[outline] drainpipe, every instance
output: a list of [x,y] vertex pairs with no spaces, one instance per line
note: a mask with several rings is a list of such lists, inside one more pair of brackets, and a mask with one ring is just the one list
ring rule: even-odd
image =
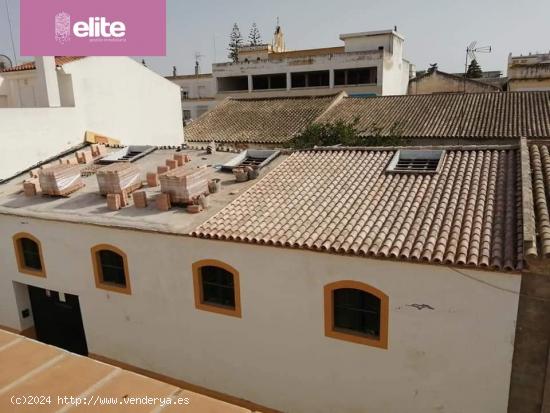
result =
[[60,99],[60,94],[55,59],[53,56],[35,56],[37,91],[38,107],[57,107],[61,106]]

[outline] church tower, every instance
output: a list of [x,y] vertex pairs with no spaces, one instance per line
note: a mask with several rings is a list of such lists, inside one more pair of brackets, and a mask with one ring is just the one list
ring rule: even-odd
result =
[[277,25],[275,30],[273,39],[272,44],[272,51],[276,53],[282,52],[286,51],[284,36],[283,32],[279,24],[279,18],[277,18]]

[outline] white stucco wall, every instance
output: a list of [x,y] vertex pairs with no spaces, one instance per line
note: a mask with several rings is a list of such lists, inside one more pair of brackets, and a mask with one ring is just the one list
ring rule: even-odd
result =
[[7,178],[38,163],[56,155],[83,142],[85,129],[81,114],[76,108],[61,108],[0,108],[0,142],[2,146],[0,153],[0,180]]
[[[21,329],[12,281],[79,295],[89,351],[285,411],[303,412],[488,413],[506,412],[520,277],[516,275],[461,269],[462,275],[448,267],[412,264],[232,243],[7,216],[1,215],[0,221],[0,324]],[[323,285],[345,279],[366,282],[389,295],[389,348],[385,350],[325,337],[323,319]],[[220,259],[240,271],[242,319],[198,310],[194,306],[191,263],[204,258]],[[132,296],[95,289],[89,248],[100,243],[110,243],[124,250],[128,256]],[[18,231],[28,231],[42,241],[47,279],[17,273],[11,236]],[[427,304],[434,309],[417,309],[411,304]]]
[[125,144],[179,145],[183,142],[183,124],[181,118],[181,104],[179,87],[153,72],[139,63],[128,57],[89,57],[63,65],[63,73],[72,75],[75,106],[82,112],[88,129],[120,140]]

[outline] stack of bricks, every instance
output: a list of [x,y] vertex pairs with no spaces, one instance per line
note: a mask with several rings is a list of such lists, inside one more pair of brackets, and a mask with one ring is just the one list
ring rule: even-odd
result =
[[153,172],[153,173],[150,172],[146,174],[147,180],[147,185],[150,187],[155,187],[159,185],[158,174]]
[[169,170],[167,166],[158,166],[157,169],[157,173],[159,176],[164,174]]
[[37,181],[33,179],[34,180],[29,180],[24,182],[23,185],[23,189],[25,196],[29,197],[37,195],[38,189],[39,191],[39,185]]
[[169,170],[175,169],[178,165],[176,160],[171,159],[167,159],[165,163]]
[[190,158],[189,155],[185,154],[174,154],[174,159],[177,163],[177,167],[182,166],[186,163],[190,162]]
[[93,161],[93,157],[92,152],[88,150],[83,150],[85,151],[77,151],[75,155],[76,155],[77,162],[80,164],[87,164],[92,162]]
[[130,163],[121,162],[108,165],[97,170],[96,175],[100,192],[103,195],[112,194],[121,194],[125,192],[128,194],[141,187],[140,171],[136,166]]
[[67,195],[84,186],[80,172],[80,168],[76,165],[60,164],[44,168],[39,171],[39,182],[43,194],[61,196]]
[[146,208],[147,206],[147,196],[145,192],[143,191],[135,191],[132,195],[134,204],[136,208]]
[[161,188],[161,192],[170,194],[170,199],[172,203],[190,203],[195,198],[202,194],[208,194],[208,170],[204,168],[187,169],[184,165],[168,172],[160,177]]
[[115,211],[120,209],[121,207],[121,195],[119,194],[107,194],[107,205],[108,209]]
[[91,152],[93,157],[95,158],[104,156],[106,153],[106,147],[103,145],[96,144],[92,144],[91,147]]
[[169,194],[162,193],[156,196],[155,204],[157,208],[158,209],[162,211],[168,211],[171,207],[171,202]]
[[183,154],[174,154],[174,159],[176,162],[178,167],[183,165],[185,163]]

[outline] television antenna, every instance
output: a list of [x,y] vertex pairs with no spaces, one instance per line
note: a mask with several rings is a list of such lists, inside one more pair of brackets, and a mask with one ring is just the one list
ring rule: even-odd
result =
[[464,77],[464,94],[466,91],[466,82],[468,67],[468,60],[474,61],[472,60],[477,60],[476,53],[492,53],[492,46],[477,46],[477,41],[472,41],[466,48],[465,64]]
[[491,53],[492,51],[492,47],[490,46],[477,46],[477,41],[473,41],[468,45],[466,49],[465,70],[465,74],[467,73],[468,65],[468,60],[476,60],[476,53]]

